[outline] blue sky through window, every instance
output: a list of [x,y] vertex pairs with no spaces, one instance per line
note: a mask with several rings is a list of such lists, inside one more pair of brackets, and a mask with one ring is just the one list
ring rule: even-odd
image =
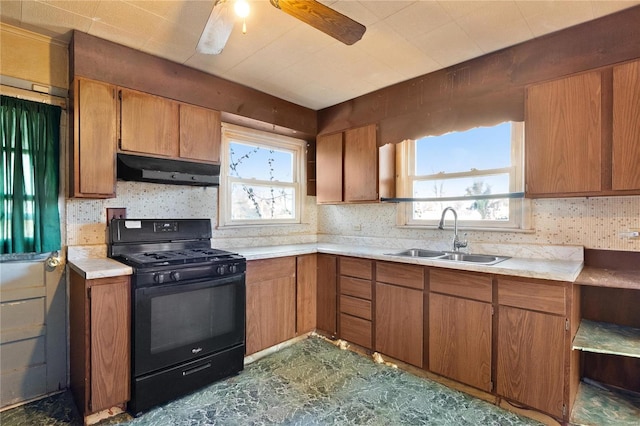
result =
[[[289,152],[263,148],[256,146],[234,142],[230,143],[230,158],[231,176],[239,177],[243,179],[256,179],[268,181],[293,182],[293,155]],[[235,166],[235,173],[233,169]]]
[[479,127],[463,132],[456,132],[438,136],[420,138],[416,143],[416,175],[428,175],[443,172],[448,173],[467,172],[474,168],[481,170],[507,167],[511,166],[511,123],[505,122],[493,127]]

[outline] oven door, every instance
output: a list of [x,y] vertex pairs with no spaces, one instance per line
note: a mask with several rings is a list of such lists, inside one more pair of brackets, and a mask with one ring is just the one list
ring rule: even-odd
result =
[[134,289],[133,320],[133,376],[138,376],[184,362],[192,360],[235,346],[244,345],[245,329],[245,273],[234,276],[149,287]]

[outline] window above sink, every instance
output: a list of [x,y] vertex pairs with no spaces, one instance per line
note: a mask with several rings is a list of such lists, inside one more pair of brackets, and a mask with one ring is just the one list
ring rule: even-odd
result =
[[399,204],[400,225],[417,226],[436,226],[444,208],[453,207],[458,213],[460,226],[466,228],[499,229],[528,229],[528,201],[524,199],[524,122],[505,122],[490,127],[478,127],[462,132],[454,132],[438,136],[428,136],[415,140],[408,140],[401,143],[398,150],[400,156],[397,189],[403,203]]

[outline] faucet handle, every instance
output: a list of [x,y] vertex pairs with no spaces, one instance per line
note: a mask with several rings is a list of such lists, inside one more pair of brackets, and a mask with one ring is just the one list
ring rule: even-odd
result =
[[464,239],[462,240],[458,240],[457,237],[454,241],[454,244],[456,249],[462,248],[466,248],[468,245],[468,240],[466,239],[467,233],[464,233],[463,236]]

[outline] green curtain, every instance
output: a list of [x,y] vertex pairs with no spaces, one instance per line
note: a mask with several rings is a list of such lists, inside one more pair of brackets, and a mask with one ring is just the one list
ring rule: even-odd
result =
[[0,189],[2,196],[2,209],[0,213],[0,237],[1,241],[0,254],[13,253],[42,253],[60,249],[61,239],[58,205],[59,185],[59,143],[61,108],[55,106],[8,97],[0,95],[0,134],[2,141],[2,181]]

